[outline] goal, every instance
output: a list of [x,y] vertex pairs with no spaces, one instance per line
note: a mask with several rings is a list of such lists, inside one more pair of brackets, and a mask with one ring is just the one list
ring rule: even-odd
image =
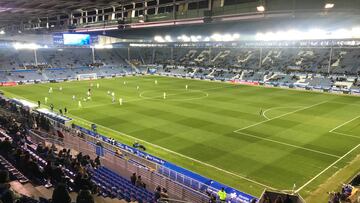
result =
[[97,79],[97,74],[95,73],[91,73],[87,74],[77,74],[76,79],[79,80],[92,80]]

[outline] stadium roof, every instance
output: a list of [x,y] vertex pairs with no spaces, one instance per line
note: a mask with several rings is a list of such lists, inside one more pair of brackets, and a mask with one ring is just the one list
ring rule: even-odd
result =
[[0,24],[2,25],[11,23],[24,21],[35,18],[40,17],[52,16],[60,14],[68,14],[72,11],[79,9],[96,8],[112,5],[120,4],[112,0],[29,0],[0,0]]
[[[10,34],[27,32],[32,33],[71,32],[105,32],[115,37],[126,37],[128,33],[134,36],[145,34],[149,35],[178,32],[188,33],[189,31],[200,34],[219,31],[230,32],[237,31],[256,32],[259,28],[264,29],[270,28],[296,25],[298,27],[314,26],[339,27],[340,25],[344,27],[348,24],[359,27],[360,0],[291,0],[223,0],[221,4],[215,0],[0,0],[0,32]],[[264,11],[258,11],[259,4],[264,6]],[[327,2],[332,2],[333,7],[327,8]],[[306,23],[298,23],[297,20],[304,20]],[[132,32],[135,28],[143,30]]]

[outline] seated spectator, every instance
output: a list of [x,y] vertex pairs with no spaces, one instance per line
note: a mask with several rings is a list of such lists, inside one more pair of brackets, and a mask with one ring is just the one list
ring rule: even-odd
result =
[[14,201],[21,197],[16,193],[11,190],[9,182],[9,175],[7,171],[0,171],[0,202],[5,203],[14,203]]
[[134,184],[138,187],[142,187],[145,188],[146,187],[145,183],[142,182],[142,180],[141,176],[138,176],[136,182],[136,184]]
[[92,196],[90,191],[88,190],[81,190],[78,195],[76,201],[76,203],[93,203],[95,202],[93,196]]
[[157,186],[154,193],[154,198],[156,202],[161,198],[161,187],[159,186]]
[[277,196],[276,200],[275,198],[275,203],[283,203],[283,200],[281,196],[279,196],[281,195]]
[[1,152],[8,153],[10,152],[12,148],[10,140],[7,136],[5,139],[5,140],[0,143],[0,148]]
[[122,152],[117,148],[116,147],[115,154],[115,155],[119,157],[122,156]]
[[58,184],[54,190],[53,192],[52,199],[51,203],[71,203],[71,199],[68,191],[67,190],[65,185],[63,184]]
[[139,203],[136,199],[136,198],[132,196],[130,199],[130,202],[128,203]]
[[164,188],[162,188],[161,197],[161,199],[168,199],[169,197],[169,196],[166,189]]
[[210,194],[210,197],[209,202],[212,203],[216,203],[216,195],[212,194]]
[[285,203],[292,203],[292,201],[289,195],[287,194],[285,199],[284,202]]

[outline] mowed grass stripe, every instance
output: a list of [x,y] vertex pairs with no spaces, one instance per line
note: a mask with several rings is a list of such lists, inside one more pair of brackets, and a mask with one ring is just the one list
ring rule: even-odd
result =
[[[266,120],[259,114],[259,110],[281,106],[309,106],[324,101],[341,103],[343,107],[335,111],[333,106],[327,105],[303,111],[248,129],[243,132],[256,135],[286,143],[321,151],[338,156],[355,146],[357,139],[348,137],[343,142],[341,135],[330,133],[326,126],[334,127],[349,119],[349,113],[354,116],[357,110],[350,110],[347,104],[356,104],[358,100],[354,98],[323,94],[257,87],[243,86],[222,83],[149,76],[151,77],[132,77],[92,81],[100,84],[100,90],[94,89],[94,98],[92,102],[83,103],[85,109],[78,109],[76,103],[71,101],[72,94],[86,94],[90,82],[86,81],[52,84],[47,84],[43,87],[35,85],[10,88],[5,89],[34,101],[41,100],[47,95],[50,101],[60,108],[67,106],[75,116],[87,120],[82,125],[89,126],[90,123],[98,123],[113,131],[100,128],[102,132],[129,144],[136,139],[142,139],[157,146],[168,149],[184,156],[179,156],[155,147],[149,147],[149,151],[163,158],[249,193],[260,194],[263,187],[240,178],[193,161],[184,157],[189,157],[263,184],[280,189],[290,189],[294,183],[301,186],[327,167],[337,158],[251,137],[238,135],[232,131]],[[120,96],[129,101],[139,99],[139,92],[144,91],[153,91],[160,93],[165,90],[178,89],[185,89],[186,84],[192,89],[200,90],[213,89],[208,91],[209,97],[200,100],[180,101],[142,100],[126,103],[122,106],[116,105],[108,105],[112,99],[106,95],[106,90],[115,91],[116,96]],[[63,92],[54,91],[53,95],[49,96],[47,85],[55,87],[64,86]],[[273,112],[270,119],[292,111],[296,108]],[[135,138],[123,137],[116,131],[123,132]],[[331,151],[337,142],[339,147]],[[138,84],[141,91],[135,91]],[[158,80],[158,85],[154,85],[154,80]],[[123,86],[123,80],[128,83]]]

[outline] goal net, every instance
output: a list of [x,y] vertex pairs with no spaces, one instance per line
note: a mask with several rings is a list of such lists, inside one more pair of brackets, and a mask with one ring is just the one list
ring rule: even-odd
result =
[[77,74],[76,79],[79,80],[90,80],[97,79],[97,74],[95,73],[91,73],[87,74]]

